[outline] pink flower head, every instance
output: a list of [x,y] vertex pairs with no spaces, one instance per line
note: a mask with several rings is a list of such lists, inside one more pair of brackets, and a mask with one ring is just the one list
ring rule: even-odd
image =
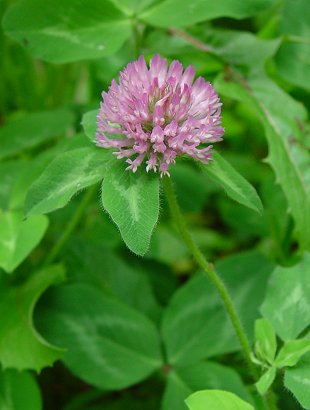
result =
[[96,136],[97,145],[106,148],[114,148],[117,159],[125,158],[129,165],[126,169],[135,172],[140,165],[145,161],[147,171],[152,170],[156,172],[158,168],[161,175],[168,174],[170,164],[175,162],[176,157],[180,155],[186,155],[205,163],[209,161],[212,154],[210,143],[220,141],[224,131],[221,125],[221,105],[218,95],[212,86],[201,77],[197,78],[193,84],[195,70],[191,65],[184,70],[181,63],[175,59],[168,68],[167,60],[156,55],[151,59],[149,69],[142,55],[137,61],[128,64],[120,74],[119,83],[113,80],[108,92],[102,92],[103,101],[98,114],[98,128]]

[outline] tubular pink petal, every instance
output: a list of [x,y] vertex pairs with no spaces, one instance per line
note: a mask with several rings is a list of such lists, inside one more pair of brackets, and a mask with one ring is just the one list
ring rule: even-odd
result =
[[[224,131],[221,124],[221,103],[217,94],[209,82],[200,76],[193,84],[195,69],[191,66],[187,67],[183,73],[183,65],[175,59],[168,68],[167,60],[156,55],[151,59],[149,69],[142,55],[137,61],[128,64],[120,74],[119,85],[114,79],[107,93],[102,92],[102,100],[97,119],[98,127],[96,137],[97,145],[104,148],[117,148],[118,151],[114,153],[118,159],[127,158],[126,162],[130,165],[126,168],[134,173],[141,164],[145,162],[146,170],[156,172],[159,166],[160,175],[169,175],[169,166],[175,163],[177,157],[183,155],[189,156],[196,160],[208,163],[212,155],[210,144],[207,148],[204,144],[221,141]],[[124,139],[119,139],[120,134],[124,135]]]

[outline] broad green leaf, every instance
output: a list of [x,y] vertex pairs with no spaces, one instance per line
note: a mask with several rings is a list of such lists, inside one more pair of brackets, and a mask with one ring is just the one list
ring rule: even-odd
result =
[[310,382],[310,353],[309,353],[303,357],[296,367],[294,367],[285,371],[284,381],[284,385],[292,392],[301,405],[304,410],[310,410],[310,388],[309,390]]
[[11,273],[31,252],[38,244],[42,238],[48,226],[48,218],[42,215],[30,217],[24,220],[22,212],[2,212],[0,209],[0,265],[6,272]]
[[82,125],[86,135],[92,142],[95,142],[96,137],[97,123],[98,110],[93,110],[84,114],[82,120]]
[[276,374],[276,367],[270,367],[261,377],[257,383],[256,382],[256,387],[258,391],[261,395],[264,395],[267,391],[274,381]]
[[118,227],[124,241],[130,250],[139,255],[144,255],[148,249],[153,229],[158,219],[159,209],[159,182],[158,177],[148,174],[143,170],[136,173],[129,171],[125,171],[125,165],[123,161],[115,160],[107,171],[102,184],[102,203],[104,208],[109,214]]
[[310,253],[305,253],[301,261],[297,264],[291,267],[277,267],[272,274],[269,282],[265,299],[261,307],[261,311],[264,317],[270,321],[277,333],[283,340],[291,340],[297,337],[310,323]]
[[0,410],[42,410],[42,401],[39,388],[33,376],[26,372],[18,372],[15,370],[0,371]]
[[3,277],[0,283],[0,362],[3,368],[15,368],[19,370],[28,369],[33,369],[39,372],[44,366],[49,366],[62,356],[63,350],[54,347],[44,340],[37,332],[33,324],[33,311],[38,299],[49,286],[64,279],[64,272],[61,266],[54,266],[42,270],[34,274],[22,285],[12,286],[8,285],[6,280]]
[[213,161],[206,165],[201,166],[205,173],[214,181],[222,186],[230,197],[239,203],[256,211],[261,213],[264,210],[260,199],[256,191],[251,184],[247,181],[218,153],[214,151],[213,157]]
[[284,0],[283,2],[284,6],[281,14],[280,23],[280,29],[284,36],[283,42],[275,59],[278,71],[286,80],[302,88],[310,90],[309,78],[310,74],[310,10],[308,0],[300,0],[296,1]]
[[51,138],[56,137],[64,133],[73,122],[74,118],[71,111],[66,109],[57,109],[59,110],[24,114],[11,119],[11,120],[0,129],[0,142],[1,146],[0,155],[0,159],[18,154],[25,149],[30,148],[49,141]]
[[20,43],[26,46],[33,55],[49,62],[62,63],[90,58],[99,58],[106,55],[112,54],[119,49],[131,33],[130,20],[108,0],[103,1],[91,0],[45,0],[43,8],[40,0],[22,0],[10,7],[4,17],[3,24],[5,32]]
[[211,362],[201,362],[190,366],[175,368],[168,374],[168,379],[162,403],[161,410],[187,410],[184,401],[186,397],[198,390],[209,389],[216,389],[229,390],[247,401],[251,402],[251,397],[237,372],[230,368]]
[[297,340],[286,341],[283,346],[279,352],[275,361],[275,365],[280,368],[288,366],[289,367],[295,366],[304,354],[306,354],[310,349],[310,339],[299,339]]
[[176,27],[189,26],[202,21],[209,20],[220,17],[231,17],[239,19],[246,18],[266,9],[274,4],[275,0],[251,0],[250,2],[233,0],[224,0],[217,2],[210,0],[193,0],[190,2],[186,0],[165,0],[144,12],[139,16],[142,20],[152,25],[160,27]]
[[26,197],[25,204],[25,211],[26,215],[44,214],[65,206],[69,202],[73,195],[82,189],[99,181],[103,178],[109,153],[105,150],[92,146],[68,151],[56,157],[48,166],[39,177],[31,186]]
[[108,295],[113,295],[118,299],[152,318],[158,321],[161,309],[153,294],[149,281],[148,276],[128,264],[124,261],[115,253],[111,249],[107,248],[103,245],[102,232],[98,240],[93,236],[88,238],[83,231],[83,237],[78,240],[71,240],[69,247],[64,250],[63,258],[68,268],[68,273],[69,279],[91,284],[98,288],[103,290]]
[[240,79],[237,75],[235,83],[220,76],[215,84],[217,90],[227,96],[236,99],[253,108],[264,127],[269,149],[268,157],[266,161],[271,165],[275,173],[277,181],[282,187],[288,203],[290,211],[295,222],[297,234],[302,248],[306,249],[310,249],[310,161],[310,157],[301,144],[293,144],[288,134],[296,135],[297,129],[297,124],[304,112],[291,97],[287,96],[284,92],[279,90],[273,82],[265,78],[259,78],[253,79],[244,85],[244,79]]
[[[205,275],[201,274],[194,277],[176,292],[164,313],[162,325],[162,332],[169,363],[173,365],[186,365],[194,363],[201,359],[239,350],[240,346],[222,303],[216,291]],[[257,252],[248,252],[223,259],[223,260],[215,265],[217,271],[226,284],[236,305],[237,310],[248,334],[252,340],[255,319],[259,316],[258,309],[265,295],[266,283],[273,266]]]
[[274,360],[276,352],[277,347],[276,336],[275,332],[271,324],[268,320],[264,319],[258,319],[255,323],[255,336],[256,340],[255,347],[255,352],[259,358],[272,364]]
[[210,409],[233,410],[254,410],[254,407],[244,401],[234,394],[227,391],[215,390],[203,390],[195,393],[189,396],[185,401],[186,404],[190,410],[203,410]]
[[155,327],[147,317],[111,297],[106,296],[98,290],[88,285],[78,284],[59,288],[49,292],[47,305],[40,308],[36,317],[39,330],[45,337],[53,343],[69,349],[63,358],[64,363],[74,374],[87,382],[103,389],[121,389],[127,387],[144,379],[161,366],[161,356],[159,336]]

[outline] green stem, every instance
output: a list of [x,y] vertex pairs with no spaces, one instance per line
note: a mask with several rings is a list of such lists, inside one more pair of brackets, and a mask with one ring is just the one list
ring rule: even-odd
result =
[[52,248],[45,260],[43,264],[45,266],[51,264],[56,258],[63,246],[66,242],[81,219],[84,214],[84,212],[91,200],[93,196],[97,189],[97,184],[86,191],[83,197],[72,218],[65,227],[62,234],[59,239]]
[[223,281],[218,275],[211,264],[207,261],[198,247],[192,238],[188,230],[177,201],[171,181],[169,177],[165,176],[163,179],[163,183],[167,200],[170,208],[171,214],[187,246],[198,264],[204,271],[217,290],[223,302],[228,315],[234,328],[244,353],[245,358],[254,380],[255,382],[258,378],[258,373],[256,368],[251,360],[251,347],[242,324],[229,293]]
[[[197,263],[204,271],[209,279],[217,290],[237,335],[244,354],[245,359],[252,376],[254,382],[258,381],[259,375],[257,370],[251,359],[251,349],[249,341],[245,332],[243,326],[230,295],[224,283],[215,270],[212,264],[208,262],[192,238],[189,232],[179,206],[173,187],[170,177],[164,176],[163,183],[167,200],[170,208],[171,214],[182,236],[184,241]],[[277,410],[277,405],[271,392],[266,397],[262,397],[266,409],[271,410]]]

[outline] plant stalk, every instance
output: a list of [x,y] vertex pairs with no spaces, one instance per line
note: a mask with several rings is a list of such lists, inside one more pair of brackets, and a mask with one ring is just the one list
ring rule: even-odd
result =
[[182,236],[185,243],[192,254],[197,264],[201,267],[217,290],[219,295],[222,300],[240,343],[243,350],[245,359],[255,382],[258,378],[258,373],[256,368],[251,359],[251,349],[250,344],[242,324],[229,293],[224,283],[217,273],[212,265],[207,261],[198,247],[192,238],[188,230],[175,195],[173,187],[170,178],[164,175],[163,183],[167,200],[170,208],[171,214]]
[[46,266],[54,262],[60,251],[76,227],[79,223],[84,214],[85,210],[89,204],[93,196],[97,189],[97,184],[95,184],[86,191],[72,218],[65,227],[62,234],[59,239],[54,245],[44,261],[43,266]]

